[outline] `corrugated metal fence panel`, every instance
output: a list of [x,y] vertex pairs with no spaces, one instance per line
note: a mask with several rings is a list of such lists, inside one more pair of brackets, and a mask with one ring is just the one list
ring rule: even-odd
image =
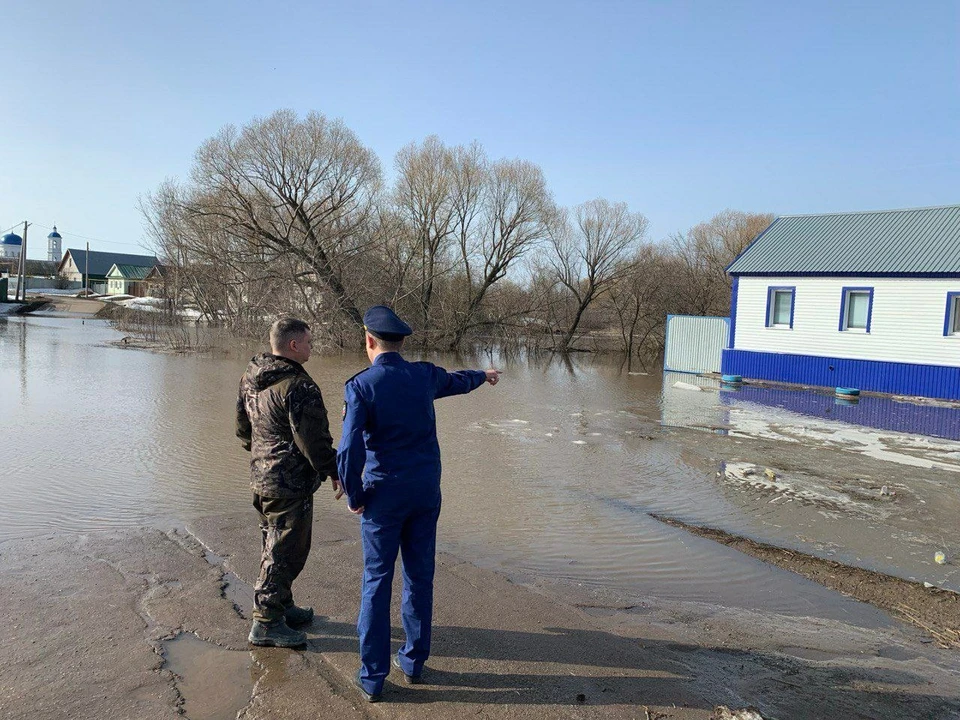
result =
[[720,372],[722,351],[728,346],[729,334],[729,318],[718,317],[675,315],[668,315],[666,323],[664,366],[665,371],[692,373]]
[[728,349],[723,352],[722,373],[741,374],[744,378],[827,387],[852,387],[867,391],[953,400],[960,400],[960,367],[914,364],[778,353],[768,353]]

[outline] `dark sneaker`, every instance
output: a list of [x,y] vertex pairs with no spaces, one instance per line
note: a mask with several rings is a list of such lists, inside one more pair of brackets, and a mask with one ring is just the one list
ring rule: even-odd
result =
[[405,683],[413,685],[422,683],[422,675],[408,675],[403,669],[398,657],[395,655],[392,660],[393,667],[401,671],[404,677]]
[[307,625],[311,623],[314,617],[314,612],[312,608],[303,608],[294,606],[285,609],[284,615],[286,624],[290,627],[298,627]]
[[353,678],[352,683],[358,690],[368,703],[373,703],[380,702],[382,698],[382,693],[370,693],[364,689],[360,679],[360,673],[359,669],[357,673]]
[[304,632],[292,629],[283,621],[269,626],[254,620],[248,639],[251,644],[258,646],[289,648],[304,646],[308,640]]

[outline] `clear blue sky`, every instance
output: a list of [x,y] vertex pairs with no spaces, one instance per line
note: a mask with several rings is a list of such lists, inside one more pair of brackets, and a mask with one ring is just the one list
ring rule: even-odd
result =
[[5,37],[0,86],[0,230],[24,219],[32,220],[30,257],[45,257],[45,227],[57,222],[67,246],[83,244],[72,232],[97,238],[93,249],[138,252],[144,236],[136,198],[170,176],[185,177],[198,144],[224,126],[287,107],[341,117],[379,156],[389,174],[398,148],[434,133],[450,144],[479,140],[492,157],[522,157],[541,165],[557,201],[567,206],[603,196],[647,215],[654,241],[688,228],[726,208],[788,214],[960,203],[960,2],[563,2],[220,2],[28,2],[0,0]]

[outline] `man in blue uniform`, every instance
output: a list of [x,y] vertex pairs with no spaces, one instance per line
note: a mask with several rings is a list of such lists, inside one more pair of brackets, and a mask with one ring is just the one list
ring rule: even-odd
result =
[[362,516],[361,529],[364,563],[361,605],[358,622],[361,667],[353,682],[370,703],[380,700],[383,683],[390,670],[390,609],[392,585],[397,554],[401,553],[404,584],[401,609],[406,642],[392,662],[411,684],[418,683],[430,650],[437,521],[441,504],[440,482],[441,466],[433,401],[438,398],[471,392],[486,382],[494,386],[500,377],[498,370],[449,372],[428,362],[407,362],[400,354],[404,338],[413,332],[388,306],[374,306],[364,316],[366,351],[372,366],[346,381],[343,431],[338,451],[338,472],[351,512]]

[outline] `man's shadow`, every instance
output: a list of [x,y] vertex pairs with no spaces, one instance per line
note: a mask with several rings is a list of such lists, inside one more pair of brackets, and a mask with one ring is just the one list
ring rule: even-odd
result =
[[[842,657],[826,662],[809,661],[780,654],[628,638],[601,631],[551,627],[535,632],[452,626],[434,626],[432,653],[420,686],[407,686],[395,668],[389,677],[384,699],[393,702],[424,704],[439,702],[515,705],[679,705],[707,709],[719,704],[753,705],[781,720],[792,717],[838,717],[851,718],[954,717],[960,714],[960,700],[913,692],[908,686],[927,685],[927,678],[912,672],[874,668],[844,662]],[[355,626],[319,619],[311,629],[309,652],[358,652]],[[402,641],[402,630],[394,627],[392,652],[397,652]]]

